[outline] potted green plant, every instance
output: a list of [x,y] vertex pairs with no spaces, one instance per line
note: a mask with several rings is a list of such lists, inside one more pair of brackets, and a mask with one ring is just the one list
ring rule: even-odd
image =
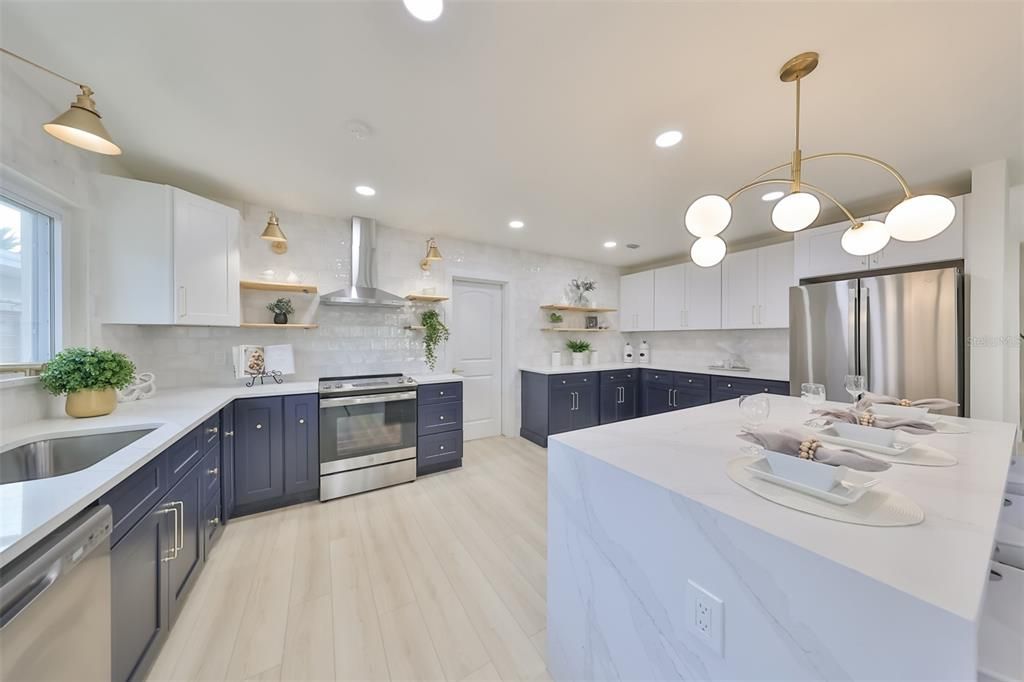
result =
[[437,359],[436,351],[439,344],[446,342],[449,338],[449,330],[446,325],[442,322],[439,314],[437,310],[426,310],[421,315],[421,324],[424,328],[425,362],[432,371],[435,368]]
[[40,382],[44,389],[55,395],[66,395],[65,411],[70,416],[77,418],[99,416],[109,414],[116,408],[117,400],[116,390],[124,388],[133,380],[136,367],[126,355],[109,350],[95,348],[73,347],[61,351],[45,366],[40,376]]
[[559,327],[564,319],[562,315],[556,312],[551,312],[549,315],[549,320],[553,327]]
[[572,366],[581,366],[585,364],[584,360],[592,345],[587,341],[580,339],[571,339],[566,342],[567,348],[572,352]]
[[274,314],[273,322],[276,324],[288,324],[288,315],[295,313],[290,298],[278,298],[277,300],[267,305],[267,309]]

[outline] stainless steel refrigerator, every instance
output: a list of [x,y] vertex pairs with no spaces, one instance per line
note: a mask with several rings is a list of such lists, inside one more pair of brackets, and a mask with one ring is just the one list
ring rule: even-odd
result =
[[943,268],[805,284],[790,288],[790,383],[792,395],[800,395],[802,382],[824,383],[828,400],[851,402],[851,396],[845,391],[845,375],[864,374],[869,391],[910,399],[940,397],[959,402],[961,408],[949,410],[950,414],[964,414],[964,315],[963,276],[960,267]]

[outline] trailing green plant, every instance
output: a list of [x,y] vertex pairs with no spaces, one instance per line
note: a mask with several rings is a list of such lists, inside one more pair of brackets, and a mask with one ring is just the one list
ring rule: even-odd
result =
[[585,353],[591,350],[591,346],[590,342],[580,339],[571,339],[566,342],[567,349],[574,353]]
[[563,316],[556,312],[551,312],[549,315],[549,322],[557,324],[563,322]]
[[275,314],[281,314],[290,315],[294,313],[294,309],[290,299],[288,298],[278,298],[275,302],[269,303],[266,307],[269,311]]
[[61,351],[45,365],[39,379],[44,389],[55,395],[67,394],[85,390],[104,390],[108,388],[121,389],[128,385],[133,379],[136,367],[126,355],[114,351],[96,348],[74,347]]
[[446,325],[442,322],[438,311],[434,310],[426,310],[421,315],[421,324],[424,328],[424,334],[425,356],[426,363],[431,370],[435,368],[437,359],[436,350],[439,344],[447,341],[450,335],[449,330]]

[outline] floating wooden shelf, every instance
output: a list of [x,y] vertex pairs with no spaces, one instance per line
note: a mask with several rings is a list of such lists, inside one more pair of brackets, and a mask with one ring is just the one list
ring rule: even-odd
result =
[[277,282],[250,280],[241,280],[240,285],[241,289],[270,291],[295,292],[310,294],[317,294],[318,288],[314,285],[297,283]]
[[407,330],[420,331],[425,330],[425,327],[421,325],[408,325],[403,328]]
[[450,300],[447,296],[420,294],[407,294],[404,299],[415,302],[440,302]]
[[550,310],[570,312],[591,313],[600,313],[615,312],[618,310],[613,308],[591,307],[582,307],[559,304],[550,304],[539,306],[545,310]]
[[552,327],[548,328],[542,328],[541,331],[564,332],[603,332],[614,331],[606,328],[580,328],[558,327]]
[[246,328],[293,328],[312,329],[317,328],[320,326],[315,323],[290,323],[286,324],[266,323],[256,323],[242,322],[239,327]]

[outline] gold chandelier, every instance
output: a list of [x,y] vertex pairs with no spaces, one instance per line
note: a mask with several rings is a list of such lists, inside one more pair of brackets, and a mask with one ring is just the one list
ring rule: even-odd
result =
[[[955,206],[947,197],[936,195],[914,195],[902,175],[890,165],[876,158],[852,152],[832,152],[803,156],[800,147],[800,82],[817,67],[819,55],[815,52],[805,52],[787,61],[780,70],[780,81],[796,83],[796,111],[795,146],[791,160],[767,170],[726,197],[715,194],[701,196],[688,207],[684,220],[686,229],[698,238],[691,248],[691,258],[698,266],[711,267],[722,261],[727,251],[726,243],[718,235],[729,226],[732,216],[732,200],[747,190],[768,185],[789,185],[789,193],[778,200],[772,210],[772,221],[775,227],[786,232],[796,232],[810,226],[818,217],[820,204],[816,194],[823,196],[842,211],[851,224],[842,237],[842,248],[850,254],[864,256],[878,252],[892,239],[909,242],[921,241],[936,236],[951,224],[955,216]],[[896,179],[905,195],[904,199],[889,212],[884,222],[871,220],[859,221],[830,193],[819,187],[804,181],[801,176],[803,162],[824,158],[845,158],[866,161],[885,169]],[[771,173],[789,167],[790,178],[765,178]]]

